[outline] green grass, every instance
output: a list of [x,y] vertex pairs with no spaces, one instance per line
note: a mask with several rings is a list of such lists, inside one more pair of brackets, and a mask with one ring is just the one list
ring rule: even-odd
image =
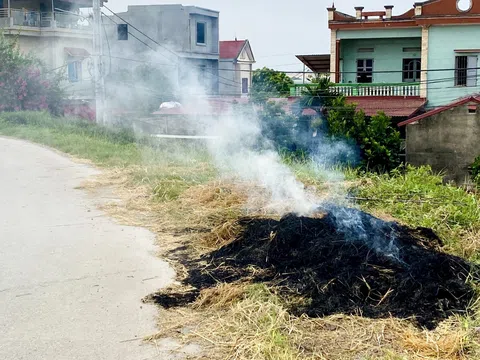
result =
[[405,169],[399,169],[390,174],[357,174],[361,182],[353,189],[353,194],[358,197],[363,208],[372,211],[378,211],[388,214],[410,226],[419,226],[431,228],[442,238],[449,250],[458,255],[464,256],[473,260],[479,260],[478,245],[473,247],[467,253],[465,247],[475,245],[464,241],[476,241],[480,233],[480,198],[476,195],[456,186],[442,183],[442,176],[433,173],[429,167],[416,168],[409,166]]

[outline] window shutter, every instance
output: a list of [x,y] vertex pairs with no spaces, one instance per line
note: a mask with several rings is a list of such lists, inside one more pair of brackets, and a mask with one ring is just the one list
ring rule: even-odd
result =
[[128,24],[117,24],[117,32],[118,40],[128,40]]
[[67,65],[68,73],[68,78],[70,82],[72,82],[76,81],[76,73],[75,62],[71,61],[72,62],[68,62],[68,67]]
[[467,86],[469,87],[473,87],[477,86],[477,66],[478,68],[477,61],[477,56],[468,56],[467,65]]

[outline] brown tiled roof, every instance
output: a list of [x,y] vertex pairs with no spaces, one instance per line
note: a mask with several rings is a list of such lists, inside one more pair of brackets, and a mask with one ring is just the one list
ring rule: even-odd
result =
[[368,117],[376,115],[379,111],[383,111],[387,115],[393,117],[408,117],[413,115],[419,111],[424,106],[426,102],[425,98],[413,97],[347,97],[347,103],[357,105],[357,109],[362,109]]

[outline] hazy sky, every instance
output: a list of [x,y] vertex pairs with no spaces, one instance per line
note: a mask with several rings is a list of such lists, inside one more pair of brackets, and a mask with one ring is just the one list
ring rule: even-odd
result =
[[[329,54],[329,39],[330,33],[328,29],[326,8],[332,5],[331,0],[206,0],[171,1],[156,0],[110,0],[106,5],[116,12],[125,11],[128,5],[153,4],[173,4],[194,5],[220,11],[220,40],[233,40],[236,36],[240,39],[249,39],[257,62],[256,67],[268,66],[280,70],[293,71],[302,70],[303,66],[294,55],[299,54]],[[412,7],[414,1],[396,0],[336,0],[335,5],[338,10],[354,15],[354,6],[364,6],[366,10],[383,10],[385,5],[394,5],[394,15],[399,15]],[[142,24],[133,24],[140,28]]]

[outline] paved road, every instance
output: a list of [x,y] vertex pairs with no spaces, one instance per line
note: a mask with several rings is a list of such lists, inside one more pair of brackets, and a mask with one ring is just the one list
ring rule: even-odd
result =
[[141,298],[171,281],[174,274],[167,264],[154,257],[153,235],[144,229],[120,226],[96,208],[95,201],[83,191],[74,189],[95,172],[87,166],[77,164],[50,150],[22,141],[0,138],[0,359],[16,360],[133,359],[166,359],[165,354],[159,354],[157,349],[136,340],[155,331],[156,308],[141,303]]

